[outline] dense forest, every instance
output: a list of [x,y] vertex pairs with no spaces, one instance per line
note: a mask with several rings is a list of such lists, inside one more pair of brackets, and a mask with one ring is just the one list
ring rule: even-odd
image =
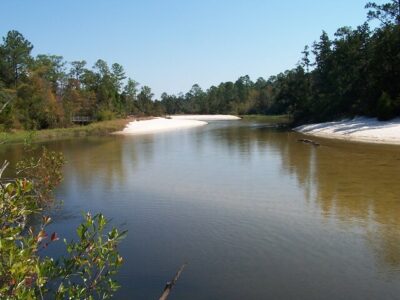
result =
[[[267,79],[259,78],[254,82],[248,76],[244,76],[233,82],[223,82],[204,91],[197,83],[186,94],[170,95],[163,93],[160,100],[156,100],[149,86],[140,87],[136,81],[126,77],[124,68],[116,62],[110,66],[100,58],[91,69],[84,60],[80,61],[66,62],[61,55],[42,55],[32,56],[33,45],[20,33],[14,30],[8,32],[0,46],[0,130],[19,129],[39,129],[72,126],[73,116],[84,116],[96,120],[103,120],[130,115],[155,115],[189,113],[274,114],[291,114],[295,123],[316,122],[360,115],[376,117],[383,120],[392,118],[400,115],[400,0],[393,0],[383,5],[367,3],[367,22],[354,29],[347,27],[339,28],[331,39],[326,32],[322,32],[320,38],[310,46],[305,47],[298,65],[294,68]],[[377,21],[381,24],[372,30],[368,25],[371,20]]]
[[110,66],[104,61],[99,58],[91,69],[87,68],[85,61],[74,61],[70,63],[65,62],[62,56],[52,55],[38,55],[34,58],[31,54],[33,46],[21,33],[13,30],[8,32],[7,36],[3,38],[3,43],[0,48],[0,123],[3,129],[15,128],[32,129],[39,129],[70,126],[74,116],[84,116],[96,120],[102,120],[125,116],[129,114],[159,114],[163,111],[152,99],[153,95],[150,88],[145,86],[138,90],[138,84],[132,79],[127,79],[123,67],[116,62]]
[[204,91],[196,84],[186,95],[162,95],[162,104],[168,114],[183,113],[222,113],[245,114],[291,114],[296,123],[316,122],[360,115],[389,119],[400,115],[400,0],[392,0],[389,4],[379,5],[372,3],[366,4],[368,21],[377,21],[381,24],[372,31],[367,21],[355,29],[348,27],[338,28],[332,40],[325,31],[321,33],[320,39],[304,49],[301,60],[295,68],[271,77],[267,80],[260,78],[253,83],[248,76],[240,77],[236,82],[225,82]]

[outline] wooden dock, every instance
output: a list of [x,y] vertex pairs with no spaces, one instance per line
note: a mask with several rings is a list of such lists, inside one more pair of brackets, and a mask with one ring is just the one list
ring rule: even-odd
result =
[[71,118],[71,122],[73,123],[77,123],[84,124],[90,123],[94,120],[91,117],[87,116],[72,116]]

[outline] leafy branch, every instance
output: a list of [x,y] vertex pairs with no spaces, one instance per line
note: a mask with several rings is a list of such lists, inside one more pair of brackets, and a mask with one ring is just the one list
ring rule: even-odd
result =
[[[84,217],[84,222],[77,227],[77,240],[68,241],[64,239],[67,255],[55,259],[45,255],[46,249],[53,243],[58,241],[60,236],[55,232],[49,233],[47,227],[51,222],[51,217],[44,214],[44,208],[53,202],[52,192],[62,178],[61,170],[64,163],[63,155],[43,149],[40,157],[27,159],[18,164],[18,174],[25,177],[6,181],[1,179],[1,175],[8,166],[8,162],[4,162],[0,169],[0,299],[44,299],[44,295],[53,299],[110,299],[119,286],[113,278],[123,261],[117,250],[119,244],[127,232],[112,228],[107,233],[108,223],[106,218],[101,214],[92,215],[88,212]],[[41,215],[41,221],[38,227],[29,226],[31,219]]]

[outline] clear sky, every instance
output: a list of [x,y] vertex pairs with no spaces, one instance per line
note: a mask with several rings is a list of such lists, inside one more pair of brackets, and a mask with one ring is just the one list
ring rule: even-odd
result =
[[68,61],[85,59],[91,66],[99,57],[110,63],[117,62],[123,65],[127,74],[143,85],[149,85],[158,97],[162,92],[175,93],[188,91],[195,82],[205,89],[224,81],[234,81],[240,76],[248,74],[254,80],[261,76],[265,78],[295,66],[305,45],[317,40],[324,29],[331,36],[341,26],[358,26],[366,20],[365,0],[185,0],[48,0],[1,0],[0,13],[0,35],[4,36],[8,30],[15,29],[21,32],[34,46],[33,54],[54,54],[61,55]]

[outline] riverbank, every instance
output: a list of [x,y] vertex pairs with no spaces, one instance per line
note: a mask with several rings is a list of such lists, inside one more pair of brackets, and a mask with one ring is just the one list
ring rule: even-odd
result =
[[295,131],[305,134],[320,137],[362,142],[388,144],[393,144],[400,145],[400,117],[389,121],[379,121],[374,118],[358,117],[356,118],[339,121],[304,125],[294,128]]
[[235,120],[239,120],[242,118],[232,115],[225,115],[218,114],[214,115],[172,115],[168,117],[175,120],[188,120],[207,121],[222,121]]
[[288,115],[266,115],[254,114],[252,115],[240,115],[241,118],[246,121],[253,121],[270,123],[275,124],[285,124],[289,125],[292,121],[291,117]]
[[240,118],[236,116],[230,115],[173,115],[166,118],[155,118],[150,120],[138,121],[132,121],[121,131],[115,134],[132,135],[147,134],[168,131],[174,130],[185,129],[195,127],[204,126],[208,124],[206,121],[217,121],[236,120],[240,120]]
[[[5,143],[20,143],[33,137],[35,141],[41,141],[90,136],[98,136],[107,135],[112,133],[123,134],[135,134],[136,131],[141,134],[199,126],[207,125],[207,121],[215,121],[238,120],[266,122],[277,124],[290,124],[290,118],[286,115],[271,116],[269,115],[241,115],[240,117],[231,115],[173,115],[166,118],[158,118],[166,121],[154,121],[158,119],[151,117],[120,119],[97,122],[83,126],[77,126],[66,128],[58,128],[33,131],[17,130],[9,132],[0,132],[0,144]],[[129,130],[124,130],[129,127]]]
[[77,126],[66,128],[59,128],[31,131],[20,130],[9,132],[4,132],[0,133],[0,143],[19,143],[23,142],[27,139],[33,138],[35,141],[39,141],[52,140],[76,137],[93,136],[98,136],[110,134],[110,133],[122,130],[127,124],[133,120],[131,117],[127,119],[120,119],[105,121],[98,122],[83,126]]
[[129,135],[133,135],[146,134],[166,131],[189,128],[207,125],[207,122],[203,121],[193,120],[180,119],[164,118],[153,118],[155,119],[145,120],[133,121],[127,124],[125,128],[121,131],[114,133],[116,134]]

